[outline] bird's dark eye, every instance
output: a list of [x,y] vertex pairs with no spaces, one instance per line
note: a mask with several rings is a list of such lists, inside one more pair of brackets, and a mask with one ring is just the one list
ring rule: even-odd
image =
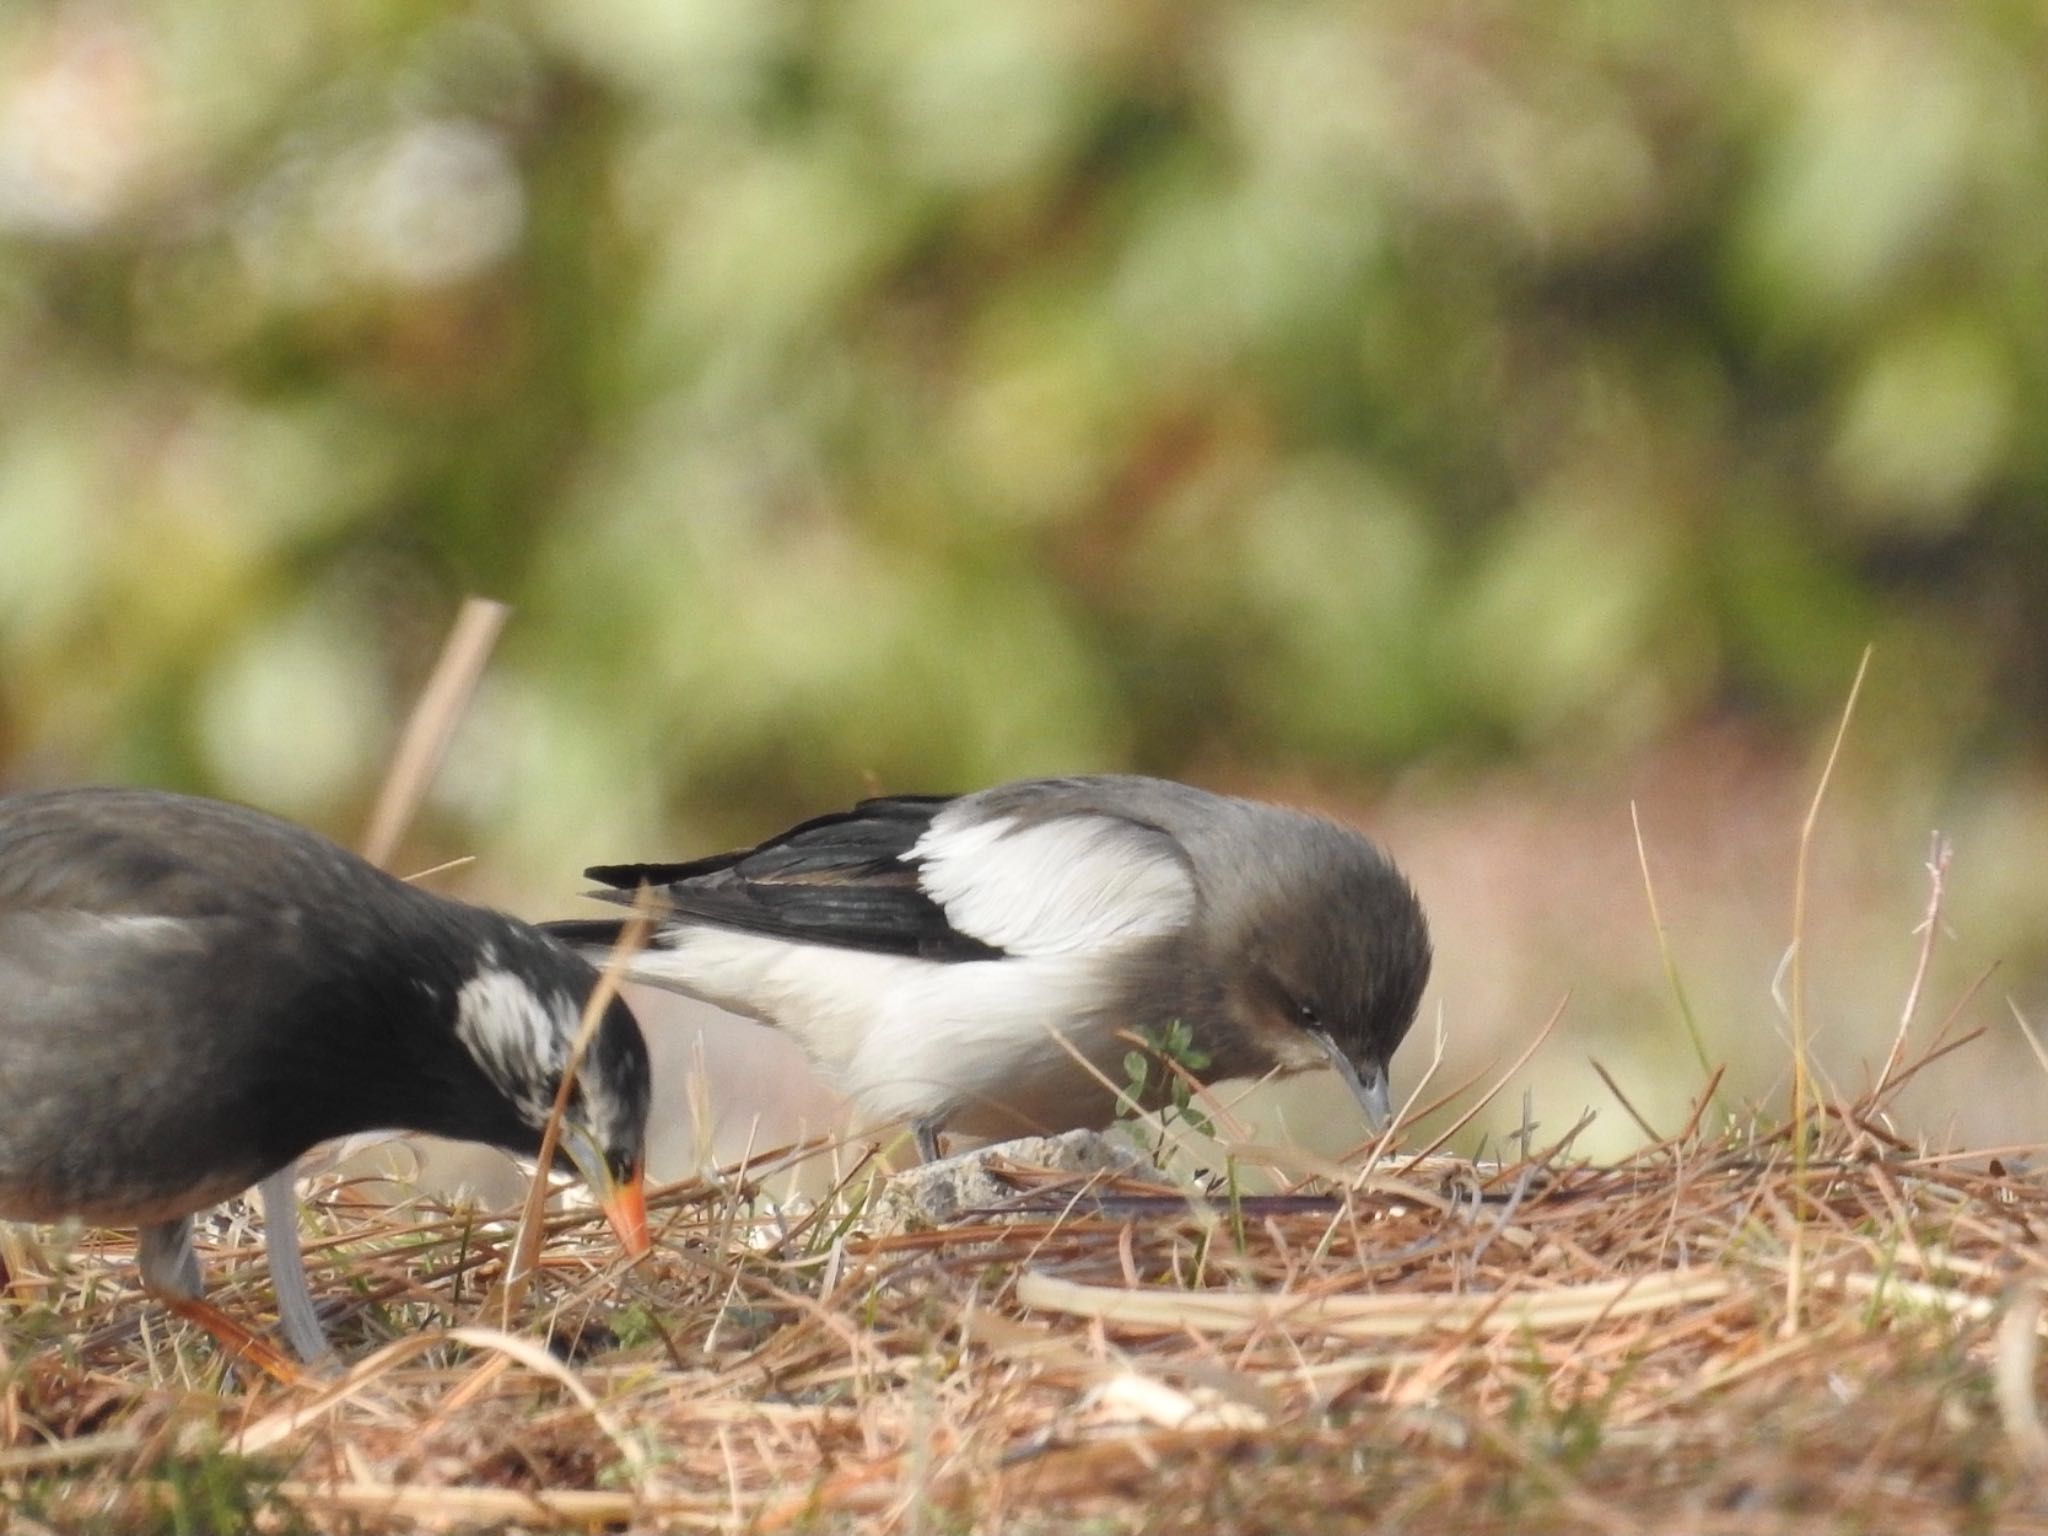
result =
[[1296,1020],[1302,1027],[1311,1029],[1320,1027],[1320,1018],[1318,1009],[1312,1003],[1298,1002],[1293,1006]]

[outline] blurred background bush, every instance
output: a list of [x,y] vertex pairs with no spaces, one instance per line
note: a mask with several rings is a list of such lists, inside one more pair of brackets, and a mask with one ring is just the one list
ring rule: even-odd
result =
[[565,903],[584,862],[722,846],[876,787],[949,789],[1047,770],[1142,768],[1338,806],[1392,840],[1437,914],[1444,1023],[1459,1049],[1527,1035],[1565,984],[1579,988],[1558,1091],[1607,1102],[1584,1060],[1671,1066],[1645,1107],[1669,1121],[1696,1088],[1645,910],[1626,808],[1639,797],[1681,968],[1750,1092],[1783,1070],[1767,988],[1786,939],[1793,841],[1824,738],[1866,641],[1879,657],[1844,777],[1817,1008],[1840,1019],[1841,1071],[1888,1041],[1915,950],[1927,829],[1957,832],[1950,989],[2003,956],[1972,1017],[1997,1035],[1922,1110],[1937,1129],[1968,1086],[1970,1125],[1996,1135],[2038,1126],[2042,1084],[2002,1006],[2042,992],[2047,842],[2037,770],[2048,703],[2048,348],[2048,26],[2012,4],[1102,4],[1097,0],[606,0],[245,7],[218,0],[83,0],[0,10],[0,774],[13,784],[117,777],[245,798],[349,837],[451,613],[467,591],[511,602],[514,622],[417,843],[483,855],[466,886],[531,911]]

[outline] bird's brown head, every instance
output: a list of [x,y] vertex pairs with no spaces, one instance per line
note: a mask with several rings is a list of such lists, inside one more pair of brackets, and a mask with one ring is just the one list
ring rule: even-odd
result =
[[1360,835],[1317,818],[1260,807],[1261,815],[1241,832],[1227,880],[1207,882],[1211,890],[1223,892],[1212,931],[1226,948],[1226,1018],[1236,1025],[1259,1070],[1297,1071],[1328,1065],[1342,1074],[1377,1129],[1390,1113],[1388,1063],[1413,1022],[1431,968],[1432,950],[1425,913],[1411,886],[1384,853]]

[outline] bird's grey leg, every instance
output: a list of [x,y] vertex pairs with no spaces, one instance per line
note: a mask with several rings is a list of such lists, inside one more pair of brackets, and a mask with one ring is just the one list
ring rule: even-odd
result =
[[192,1218],[188,1215],[165,1222],[142,1227],[139,1231],[137,1258],[144,1284],[154,1294],[168,1301],[190,1301],[199,1299],[203,1288],[202,1274],[192,1242]]
[[190,1215],[139,1228],[137,1258],[144,1284],[175,1315],[198,1325],[229,1350],[235,1360],[246,1361],[287,1384],[297,1384],[302,1374],[270,1344],[202,1298],[202,1274],[192,1242],[192,1221]]
[[265,1248],[279,1309],[279,1323],[293,1350],[309,1365],[327,1358],[330,1349],[309,1289],[300,1248],[298,1228],[299,1207],[296,1194],[296,1163],[291,1163],[271,1174],[258,1185],[265,1218]]
[[913,1135],[922,1161],[928,1163],[938,1162],[941,1157],[939,1137],[945,1118],[943,1114],[920,1117],[912,1122]]

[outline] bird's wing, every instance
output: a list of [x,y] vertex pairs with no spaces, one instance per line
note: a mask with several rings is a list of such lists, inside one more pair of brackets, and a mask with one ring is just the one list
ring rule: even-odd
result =
[[[993,959],[1000,949],[955,926],[922,884],[912,852],[948,796],[901,796],[864,801],[852,809],[805,822],[753,848],[683,863],[597,866],[585,873],[613,889],[594,894],[627,903],[642,884],[653,887],[674,918],[797,941],[943,960]],[[546,924],[551,932],[572,943],[603,943],[616,936],[619,923]]]
[[[1170,933],[1185,925],[1197,904],[1193,871],[1174,838],[1144,818],[1142,804],[1121,804],[1117,780],[1036,780],[966,797],[906,796],[865,801],[851,810],[810,820],[754,848],[687,863],[601,866],[586,872],[614,889],[599,894],[624,903],[642,883],[655,887],[675,916],[690,921],[800,941],[946,960],[1077,953]],[[620,925],[586,922],[547,925],[569,943],[598,944],[614,939]]]
[[[81,1031],[119,1017],[158,1017],[160,996],[181,984],[200,985],[199,995],[245,1005],[252,999],[289,996],[295,966],[311,952],[296,912],[301,867],[319,864],[320,840],[255,813],[143,791],[83,790],[9,797],[0,803],[0,1019],[18,1042],[34,1020],[51,1029]],[[224,1032],[216,1022],[195,1023],[190,1033],[210,1040]]]
[[404,889],[312,832],[246,807],[147,790],[91,787],[19,794],[0,799],[0,912],[48,911],[194,918],[233,915],[253,918],[264,910],[315,897],[354,906],[381,889]]
[[58,912],[153,920],[166,913],[208,915],[220,908],[222,893],[177,851],[129,834],[122,828],[103,828],[81,819],[71,822],[17,813],[0,825],[0,915]]
[[1187,926],[1199,900],[1192,867],[1175,838],[1100,792],[1100,781],[1050,779],[964,799],[939,812],[913,850],[921,885],[956,931],[1017,956],[1081,953],[1166,936]]

